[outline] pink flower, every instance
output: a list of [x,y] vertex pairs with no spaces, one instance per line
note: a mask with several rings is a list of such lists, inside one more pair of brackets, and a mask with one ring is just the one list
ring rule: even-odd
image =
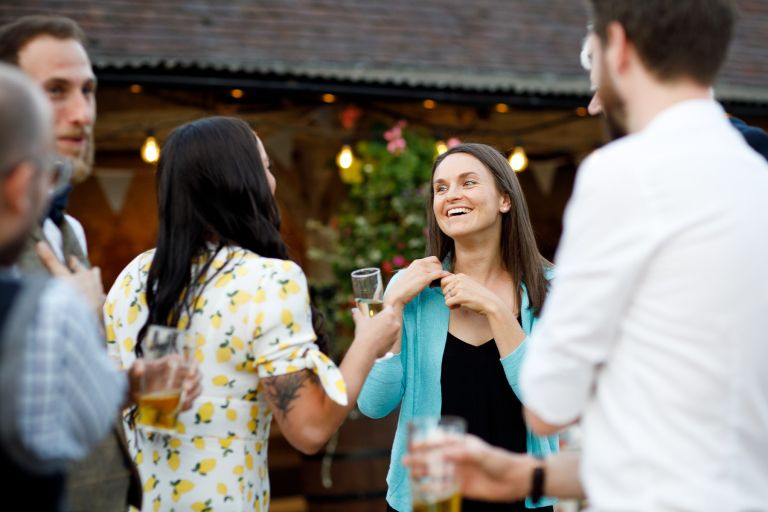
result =
[[406,265],[406,261],[404,257],[400,255],[397,255],[392,258],[392,262],[394,266],[398,268],[401,268]]
[[398,154],[406,149],[407,145],[405,138],[398,138],[388,142],[387,146],[387,150],[392,154]]
[[402,137],[402,130],[399,126],[395,126],[389,130],[384,133],[385,140],[390,141],[396,140]]
[[446,145],[449,149],[462,143],[462,141],[457,137],[452,137],[447,140]]
[[407,122],[404,120],[400,120],[389,130],[384,133],[384,137],[386,141],[391,141],[402,138],[402,130],[407,126]]

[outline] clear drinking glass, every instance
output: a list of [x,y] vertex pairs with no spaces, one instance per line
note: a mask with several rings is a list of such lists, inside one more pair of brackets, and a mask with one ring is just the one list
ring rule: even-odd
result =
[[381,273],[378,268],[364,268],[353,271],[351,274],[353,290],[357,306],[363,314],[372,317],[383,309],[383,287]]
[[444,460],[440,447],[424,448],[424,443],[428,445],[442,440],[449,436],[462,436],[466,431],[466,422],[463,418],[452,416],[413,418],[407,425],[409,451],[420,445],[419,456],[424,465],[425,472],[417,476],[411,475],[410,479],[412,496],[413,512],[461,512],[461,503],[460,484],[457,477],[454,465]]
[[142,345],[145,370],[142,377],[138,406],[137,423],[152,430],[175,430],[182,399],[183,382],[190,367],[186,353],[186,333],[178,329],[155,325],[150,325]]

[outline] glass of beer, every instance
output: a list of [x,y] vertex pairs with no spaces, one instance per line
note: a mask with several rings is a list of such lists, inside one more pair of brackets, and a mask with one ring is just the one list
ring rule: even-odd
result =
[[142,344],[145,369],[141,379],[141,386],[138,407],[137,422],[150,430],[175,430],[182,399],[183,382],[189,368],[188,360],[185,356],[185,336],[183,331],[173,328],[155,325],[150,325]]
[[372,317],[383,309],[383,288],[381,272],[378,268],[364,268],[353,271],[351,275],[354,295],[357,306],[363,314]]
[[410,478],[413,508],[413,512],[461,512],[461,504],[460,483],[457,477],[454,465],[444,460],[439,446],[440,440],[445,440],[450,436],[462,436],[466,431],[466,420],[454,416],[414,417],[407,425],[409,452],[417,451],[423,469],[416,476],[413,471]]

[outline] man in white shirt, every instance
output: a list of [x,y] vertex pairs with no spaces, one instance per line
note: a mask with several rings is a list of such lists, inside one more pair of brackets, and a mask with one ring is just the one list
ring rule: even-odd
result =
[[[465,496],[501,500],[548,495],[564,498],[586,496],[593,510],[652,511],[736,511],[768,510],[768,373],[762,368],[768,356],[768,242],[764,235],[768,226],[768,166],[746,143],[711,97],[710,86],[725,55],[733,24],[733,5],[725,0],[591,0],[594,26],[592,79],[597,85],[612,136],[630,134],[593,154],[582,166],[565,218],[564,233],[556,259],[556,276],[522,370],[521,380],[529,427],[543,435],[582,419],[583,454],[565,453],[543,461],[493,448],[475,438],[445,444],[447,458],[457,463]],[[415,472],[422,471],[420,456],[406,461]]]
[[726,53],[734,20],[733,4],[725,0],[643,0],[591,0],[594,30],[593,63],[603,107],[610,121],[630,134],[594,153],[581,167],[564,222],[564,231],[556,261],[556,276],[520,377],[529,423],[538,434],[549,433],[580,419],[584,433],[580,478],[594,510],[756,510],[768,507],[768,374],[762,367],[768,356],[768,240],[763,236],[768,230],[768,166],[731,126],[720,106],[712,100],[709,90]]

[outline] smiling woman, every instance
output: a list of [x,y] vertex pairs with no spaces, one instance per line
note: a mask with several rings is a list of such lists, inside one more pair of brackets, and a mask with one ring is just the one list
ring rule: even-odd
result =
[[[453,415],[467,418],[468,431],[491,443],[513,451],[544,455],[557,451],[557,437],[537,437],[527,432],[517,391],[519,368],[525,352],[525,341],[534,326],[546,294],[548,262],[538,253],[523,192],[507,160],[495,149],[481,144],[459,144],[443,154],[434,162],[428,221],[428,258],[417,260],[391,280],[384,301],[403,313],[403,339],[392,348],[393,356],[376,362],[357,401],[361,412],[376,419],[385,416],[402,402],[388,478],[389,486],[387,500],[393,511],[411,510],[410,493],[401,460],[405,450],[405,426],[411,418],[421,416]],[[492,504],[463,500],[463,512],[525,510],[526,502]],[[553,502],[542,500],[527,507],[548,507]],[[441,287],[428,286],[437,279]]]

